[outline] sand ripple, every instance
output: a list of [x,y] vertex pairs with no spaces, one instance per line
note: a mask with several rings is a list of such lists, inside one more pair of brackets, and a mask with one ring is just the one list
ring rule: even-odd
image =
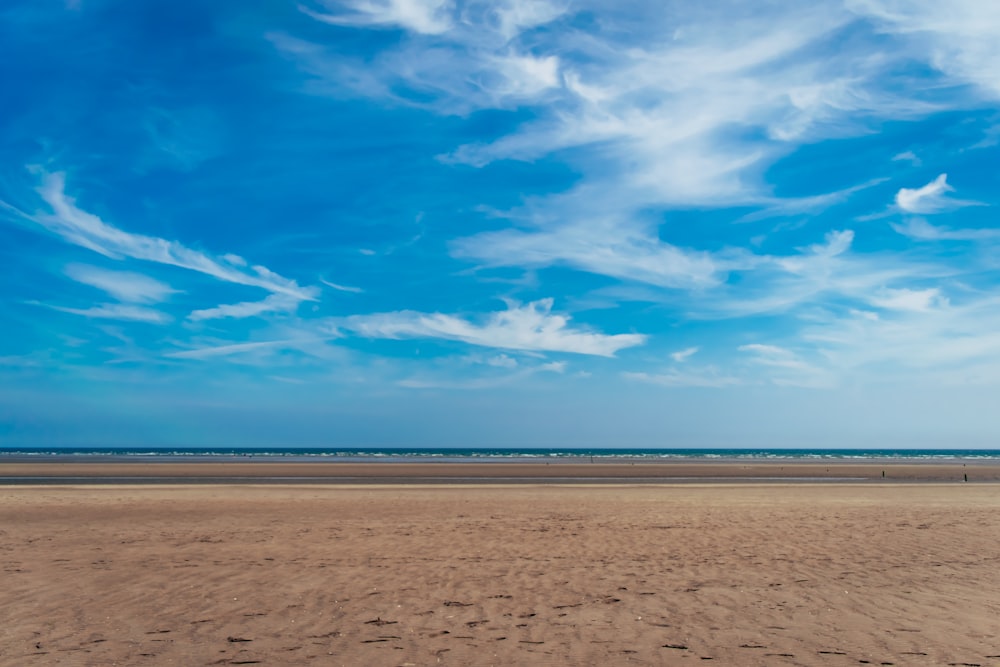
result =
[[644,664],[783,665],[991,665],[1000,662],[1000,487],[965,485],[850,486],[712,485],[676,487],[189,487],[0,489],[0,665],[435,665]]

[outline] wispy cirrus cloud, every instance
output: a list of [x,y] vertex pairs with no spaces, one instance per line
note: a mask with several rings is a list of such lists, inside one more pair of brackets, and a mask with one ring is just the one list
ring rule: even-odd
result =
[[906,162],[918,167],[922,164],[922,160],[912,151],[904,151],[893,156],[891,160],[895,162]]
[[298,339],[287,339],[285,340],[275,340],[239,343],[232,343],[200,347],[168,353],[164,355],[169,358],[186,359],[208,359],[218,357],[224,357],[262,351],[278,350],[293,347],[302,341]]
[[453,315],[407,311],[351,316],[335,323],[337,329],[349,331],[362,337],[393,339],[423,338],[452,340],[478,346],[502,349],[544,352],[564,352],[585,355],[612,357],[619,350],[644,344],[647,337],[641,334],[617,334],[609,335],[570,326],[568,316],[552,313],[553,299],[544,299],[523,305],[509,301],[507,310],[490,314],[481,324]]
[[668,387],[679,388],[714,388],[718,389],[743,384],[745,381],[714,366],[708,366],[703,368],[691,369],[669,369],[659,373],[637,372],[624,372],[620,375],[627,380]]
[[921,218],[912,218],[901,224],[893,223],[892,228],[901,235],[920,241],[983,241],[1000,239],[1000,229],[993,228],[955,229],[949,227],[933,225]]
[[307,41],[276,31],[267,36],[281,52],[295,59],[313,79],[311,90],[341,96],[347,91],[410,106],[429,108],[445,113],[464,114],[482,108],[514,108],[560,89],[560,61],[557,54],[538,54],[518,43],[518,36],[555,20],[568,11],[565,3],[542,0],[509,0],[505,2],[453,2],[441,0],[354,0],[346,4],[322,2],[321,12],[305,6],[302,11],[323,23],[366,29],[400,29],[408,35],[393,48],[365,59],[339,54],[336,45]]
[[[834,57],[832,44],[840,30],[847,29],[856,17],[833,3],[817,3],[790,10],[755,6],[752,11],[731,2],[727,24],[706,26],[703,13],[693,6],[669,13],[659,12],[654,5],[622,29],[584,37],[573,33],[544,36],[550,41],[534,42],[536,52],[571,53],[564,60],[557,105],[548,105],[539,118],[492,142],[462,145],[448,156],[451,161],[483,166],[497,160],[533,160],[558,152],[583,170],[586,181],[604,183],[607,196],[624,189],[626,198],[648,205],[722,205],[768,199],[768,193],[758,177],[761,170],[802,142],[866,131],[866,119],[915,117],[937,108],[932,103],[895,96],[875,83],[890,64],[866,51],[839,48]],[[611,25],[622,18],[612,13],[604,19]]]
[[333,25],[380,28],[402,28],[419,34],[436,35],[448,31],[453,24],[449,15],[454,3],[449,0],[349,0],[345,2],[328,1],[316,3],[323,7],[323,11],[316,11],[306,6],[300,7],[304,12],[316,19]]
[[810,388],[822,388],[834,386],[838,377],[823,365],[812,363],[803,359],[799,353],[780,346],[754,343],[740,346],[738,350],[749,355],[750,363],[765,367],[770,377],[770,381],[777,385]]
[[70,264],[65,269],[66,275],[78,282],[100,289],[118,300],[123,302],[149,304],[164,301],[177,292],[167,284],[145,275],[132,272],[108,270],[88,265]]
[[871,305],[880,308],[890,310],[917,311],[927,311],[934,307],[947,304],[947,300],[942,294],[940,288],[916,289],[905,288],[895,289],[884,288],[870,298]]
[[[356,93],[380,98],[406,97],[401,91],[420,91],[419,104],[443,113],[465,113],[474,108],[533,107],[535,118],[495,139],[458,146],[441,157],[445,162],[483,167],[501,160],[533,161],[555,155],[578,168],[582,178],[569,192],[534,199],[509,216],[516,226],[452,240],[451,255],[487,267],[563,267],[663,289],[694,291],[703,296],[690,306],[696,315],[728,317],[791,310],[819,296],[857,298],[866,290],[903,288],[902,281],[928,272],[925,264],[879,267],[879,257],[869,260],[844,254],[854,236],[848,229],[830,236],[828,252],[815,248],[796,256],[766,256],[740,249],[709,253],[665,240],[646,211],[660,207],[752,205],[760,209],[743,217],[744,223],[776,216],[816,214],[884,181],[880,178],[823,195],[775,198],[760,177],[765,168],[803,143],[867,132],[871,120],[917,118],[945,107],[941,100],[916,90],[904,91],[881,86],[882,79],[901,59],[845,45],[837,36],[856,25],[863,9],[823,3],[792,9],[727,5],[727,25],[705,28],[703,12],[690,6],[668,16],[650,7],[628,16],[614,12],[601,13],[608,30],[588,34],[552,29],[526,37],[526,31],[586,8],[545,3],[536,20],[498,31],[498,21],[483,20],[475,2],[437,7],[455,19],[433,35],[397,22],[410,35],[402,45],[378,52]],[[314,43],[299,62],[315,76],[354,81],[344,73],[351,63]],[[901,207],[932,206],[934,196],[909,198],[902,192]],[[456,68],[452,55],[458,51],[468,60]],[[485,81],[482,90],[469,91],[469,81]],[[739,290],[729,283],[732,276],[741,277]]]
[[763,200],[758,203],[765,207],[759,210],[741,217],[738,222],[753,222],[769,218],[788,216],[807,216],[822,212],[836,205],[846,202],[855,194],[886,182],[888,178],[875,178],[863,183],[837,191],[819,195],[790,198],[776,198],[770,203]]
[[451,246],[455,257],[473,260],[487,266],[545,267],[562,265],[589,272],[668,288],[696,288],[717,284],[723,277],[727,262],[706,252],[684,249],[656,238],[648,228],[607,219],[598,219],[590,221],[578,220],[572,223],[534,231],[511,229],[485,233],[455,240]]
[[[657,5],[631,7],[627,13],[601,9],[601,31],[562,30],[556,21],[593,10],[589,4],[511,3],[495,15],[474,1],[433,5],[447,18],[433,34],[404,20],[390,22],[408,33],[403,41],[376,52],[357,77],[345,74],[355,65],[319,43],[300,44],[299,62],[310,74],[343,84],[357,81],[356,94],[417,104],[442,113],[466,113],[472,109],[530,107],[534,118],[496,138],[460,145],[442,156],[444,162],[482,167],[503,160],[532,161],[555,156],[580,172],[580,182],[567,193],[538,198],[511,217],[520,227],[482,233],[451,242],[452,255],[488,267],[564,267],[669,289],[705,290],[722,286],[731,271],[760,271],[764,277],[753,283],[796,282],[795,259],[759,258],[747,251],[712,254],[670,243],[649,221],[649,209],[747,205],[761,208],[743,217],[744,222],[785,215],[816,214],[884,181],[877,178],[853,187],[807,197],[774,197],[761,175],[767,167],[805,143],[866,133],[881,120],[916,119],[948,107],[954,101],[935,93],[939,79],[957,75],[946,66],[919,86],[885,86],[903,65],[922,59],[920,52],[840,39],[845,34],[874,25],[887,31],[899,17],[882,2],[816,3],[799,7],[724,3],[725,24],[706,20],[724,9],[687,6],[663,13]],[[944,202],[933,193],[900,194],[900,207],[915,210]],[[835,292],[816,281],[808,282],[798,293]],[[383,16],[391,6],[379,4],[365,9]],[[420,94],[407,102],[405,90]],[[878,283],[874,270],[865,281]]]
[[188,316],[191,321],[198,321],[232,318],[238,319],[254,317],[269,313],[293,311],[301,301],[285,294],[274,294],[261,301],[247,302],[220,305],[212,308],[195,310]]
[[927,259],[887,253],[858,253],[851,248],[856,234],[851,230],[834,230],[825,235],[823,242],[800,248],[798,252],[785,255],[761,255],[756,257],[751,269],[741,272],[737,283],[720,286],[709,298],[691,301],[691,315],[701,318],[736,318],[766,314],[773,315],[829,305],[839,308],[845,303],[869,305],[873,297],[893,289],[905,289],[915,284],[939,280],[960,274],[961,270]]
[[937,69],[958,80],[974,84],[988,97],[995,99],[1000,96],[1000,46],[995,38],[1000,28],[1000,8],[995,3],[979,0],[954,0],[946,4],[925,0],[848,0],[846,4],[849,9],[873,21],[882,32],[897,36],[908,49],[908,54],[915,58],[926,59]]
[[355,293],[359,294],[364,292],[364,289],[359,287],[343,285],[325,280],[321,278],[321,282],[325,285],[337,291],[351,293]]
[[670,355],[674,362],[678,363],[682,363],[688,360],[700,350],[698,346],[693,346],[674,352]]
[[77,207],[75,199],[65,193],[65,174],[56,172],[44,174],[38,192],[51,209],[50,213],[38,213],[27,217],[71,243],[84,247],[112,259],[130,258],[183,268],[214,277],[221,281],[260,288],[275,294],[281,294],[300,301],[317,299],[318,290],[313,287],[301,287],[294,280],[286,279],[263,266],[247,266],[245,261],[233,255],[211,256],[203,252],[191,249],[178,242],[124,231]]
[[300,322],[289,326],[271,326],[262,333],[259,339],[247,341],[245,336],[234,336],[235,340],[198,337],[192,340],[175,342],[182,348],[159,353],[160,358],[184,360],[209,363],[223,362],[229,364],[269,369],[285,369],[298,368],[299,372],[314,378],[324,376],[332,365],[343,365],[348,360],[348,351],[344,348],[330,343],[342,336],[336,332],[320,331],[315,326],[302,326]]
[[891,369],[890,382],[909,377],[914,381],[983,384],[1000,384],[1000,319],[997,315],[998,300],[993,294],[966,293],[960,303],[942,299],[936,294],[916,295],[917,307],[895,308],[879,312],[855,311],[836,316],[831,315],[806,324],[799,334],[802,343],[821,347],[829,374],[853,377],[855,382],[865,379],[875,382],[883,381],[887,369]]
[[59,306],[55,305],[38,303],[38,304],[57,311],[81,316],[92,319],[104,319],[139,322],[154,324],[165,324],[170,322],[174,319],[168,314],[152,308],[120,303],[98,305],[93,307],[84,309]]

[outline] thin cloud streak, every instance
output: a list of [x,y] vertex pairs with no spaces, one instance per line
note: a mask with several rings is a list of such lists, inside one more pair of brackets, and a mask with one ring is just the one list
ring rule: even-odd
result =
[[691,347],[675,352],[670,355],[673,360],[678,363],[682,363],[686,361],[698,352],[700,348],[696,346],[695,347]]
[[50,309],[62,312],[81,316],[92,319],[106,319],[149,323],[154,324],[167,324],[173,319],[170,315],[154,309],[139,306],[124,304],[104,304],[85,309],[66,307],[36,302],[32,302]]
[[902,224],[892,223],[892,227],[897,233],[918,241],[983,241],[1000,240],[1000,229],[991,228],[969,229],[954,229],[942,226],[935,226],[920,218],[913,218]]
[[199,321],[230,318],[239,319],[254,317],[269,313],[294,311],[301,301],[283,294],[274,294],[261,301],[226,304],[207,309],[196,310],[190,313],[189,319],[193,321]]
[[365,290],[361,288],[352,286],[347,286],[331,282],[321,278],[321,282],[325,285],[333,289],[341,292],[354,293],[359,294],[364,292]]
[[31,219],[69,242],[89,249],[111,259],[131,258],[179,267],[205,274],[226,282],[261,288],[273,293],[281,294],[303,301],[317,300],[317,288],[299,286],[295,281],[286,279],[262,266],[251,266],[248,271],[241,265],[221,257],[216,259],[204,253],[190,249],[177,242],[123,231],[105,222],[98,217],[77,207],[74,199],[65,194],[65,175],[59,172],[45,175],[38,192],[52,210],[52,214],[38,214]]
[[177,292],[167,284],[145,275],[132,272],[113,271],[87,265],[71,264],[65,268],[66,275],[76,281],[102,290],[118,300],[123,302],[147,304],[162,302]]
[[304,343],[303,339],[279,340],[230,344],[198,348],[168,353],[163,356],[170,358],[199,360],[220,357],[225,357],[259,351],[293,348]]
[[671,369],[660,373],[634,372],[622,372],[621,377],[627,380],[674,388],[711,388],[720,389],[744,384],[744,380],[734,376],[725,374],[715,367],[707,367],[699,370],[690,369],[682,370]]

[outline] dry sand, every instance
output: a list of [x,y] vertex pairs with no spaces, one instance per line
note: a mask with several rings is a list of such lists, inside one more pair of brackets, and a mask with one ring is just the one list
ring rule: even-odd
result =
[[632,664],[671,665],[1000,665],[1000,486],[991,484],[742,484],[671,485],[259,486],[254,485],[33,487],[0,487],[0,665],[609,665]]

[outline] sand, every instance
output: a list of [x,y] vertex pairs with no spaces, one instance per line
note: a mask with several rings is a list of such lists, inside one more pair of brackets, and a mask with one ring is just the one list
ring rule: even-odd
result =
[[0,665],[680,665],[1000,665],[1000,486],[992,484],[852,483],[393,485],[7,486],[0,489]]
[[590,462],[585,459],[568,459],[551,462],[389,462],[285,462],[262,458],[231,461],[121,461],[95,457],[90,461],[41,462],[8,458],[0,459],[0,485],[33,481],[45,483],[289,483],[365,483],[420,484],[447,482],[520,482],[527,481],[553,483],[672,483],[715,481],[834,481],[939,482],[949,481],[1000,482],[1000,464],[989,460],[863,461],[829,461],[825,462],[740,460],[716,461],[691,460]]

